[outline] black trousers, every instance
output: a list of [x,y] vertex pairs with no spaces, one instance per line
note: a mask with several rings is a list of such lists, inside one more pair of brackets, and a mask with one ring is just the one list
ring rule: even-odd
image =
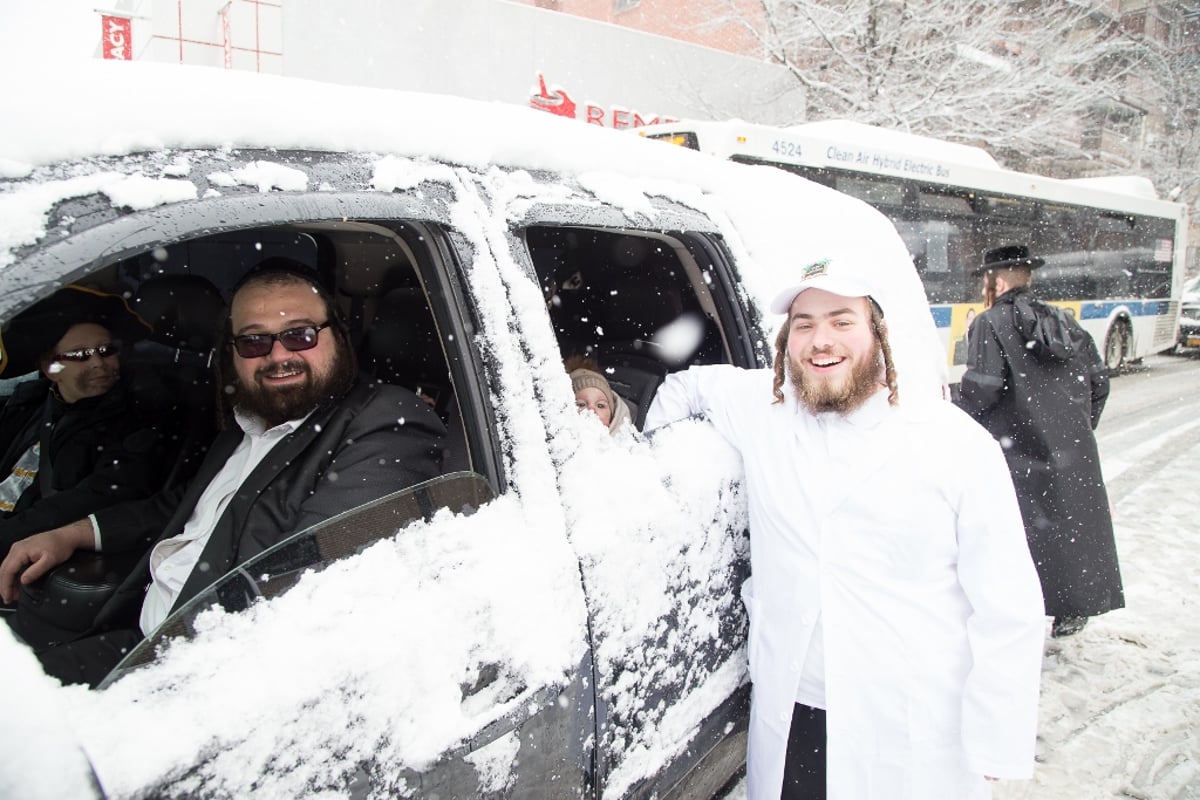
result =
[[797,703],[794,708],[789,735],[781,796],[781,800],[826,800],[826,714],[824,710]]

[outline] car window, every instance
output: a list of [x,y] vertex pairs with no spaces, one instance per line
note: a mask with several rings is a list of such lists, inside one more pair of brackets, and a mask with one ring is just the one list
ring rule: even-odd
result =
[[[307,265],[321,274],[347,323],[359,372],[369,379],[409,388],[428,404],[446,425],[442,467],[444,473],[471,472],[498,491],[504,484],[492,430],[493,420],[473,343],[470,306],[455,283],[458,265],[448,253],[463,253],[464,244],[439,248],[447,235],[435,225],[417,220],[341,220],[261,226],[197,235],[127,253],[109,264],[95,265],[76,282],[122,296],[153,328],[153,335],[130,345],[122,356],[122,373],[140,395],[152,399],[155,415],[172,421],[179,447],[164,475],[164,489],[185,485],[196,472],[217,432],[222,389],[217,384],[217,348],[224,344],[228,296],[246,271],[265,259],[282,256]],[[40,583],[50,600],[47,608],[75,608],[69,630],[87,630],[99,605],[56,604],[55,597],[68,597],[80,572],[68,561]],[[89,556],[102,562],[96,570],[109,592],[137,565],[137,553],[109,557],[102,553]]]
[[[347,220],[251,228],[198,237],[142,251],[87,276],[82,283],[132,298],[132,306],[156,329],[152,338],[137,345],[127,362],[131,374],[166,376],[179,391],[170,393],[174,414],[195,421],[188,430],[211,429],[213,348],[221,343],[226,298],[245,272],[267,258],[286,257],[310,266],[321,275],[347,321],[360,372],[371,378],[411,389],[437,412],[449,430],[444,457],[445,471],[481,469],[471,451],[488,438],[482,432],[470,437],[456,388],[468,372],[460,367],[456,378],[451,365],[463,365],[464,354],[448,343],[469,341],[469,337],[454,337],[454,315],[434,298],[445,295],[443,275],[448,265],[438,263],[428,245],[432,232],[416,223]],[[480,416],[467,413],[472,425],[486,424]]]
[[743,363],[748,358],[730,314],[728,300],[702,250],[685,235],[542,225],[528,228],[524,235],[563,358],[588,356],[601,367],[613,389],[627,401],[639,430],[657,387],[667,372],[698,364]]

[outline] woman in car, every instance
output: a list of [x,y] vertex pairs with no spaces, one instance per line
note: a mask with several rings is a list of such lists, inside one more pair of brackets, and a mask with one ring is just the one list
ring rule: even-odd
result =
[[608,381],[601,372],[598,364],[592,359],[584,357],[573,357],[567,360],[566,367],[572,382],[572,388],[575,394],[576,406],[579,412],[591,411],[613,434],[632,419],[625,402],[611,387]]

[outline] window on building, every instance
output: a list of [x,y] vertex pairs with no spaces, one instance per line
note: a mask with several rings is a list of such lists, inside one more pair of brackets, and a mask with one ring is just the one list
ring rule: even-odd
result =
[[1140,34],[1145,32],[1146,22],[1146,15],[1144,11],[1124,15],[1121,19],[1121,25],[1127,32],[1135,34]]

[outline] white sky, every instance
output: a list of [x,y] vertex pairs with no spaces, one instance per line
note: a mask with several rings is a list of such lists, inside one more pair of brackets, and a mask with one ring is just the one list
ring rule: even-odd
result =
[[[583,600],[577,564],[582,563],[606,639],[597,659],[614,658],[646,637],[666,610],[663,578],[704,581],[729,560],[733,540],[695,535],[713,517],[737,528],[745,512],[732,485],[740,470],[734,453],[702,423],[683,423],[647,442],[632,435],[609,437],[597,424],[575,414],[551,335],[525,331],[532,358],[503,333],[511,320],[542,313],[542,294],[505,255],[486,256],[509,219],[546,190],[519,173],[488,177],[502,206],[496,217],[479,217],[470,206],[455,209],[456,225],[482,254],[470,271],[485,328],[495,332],[514,492],[466,519],[444,515],[305,580],[289,594],[239,615],[210,614],[201,635],[103,693],[58,685],[40,674],[33,659],[0,627],[10,722],[0,731],[0,797],[81,797],[75,743],[85,749],[109,792],[120,798],[163,779],[197,751],[220,751],[207,778],[233,796],[246,796],[255,780],[259,796],[298,797],[312,771],[336,771],[374,751],[393,769],[422,767],[440,752],[531,697],[519,686],[534,686],[573,667],[584,651]],[[523,168],[570,168],[596,197],[615,202],[636,219],[653,213],[647,197],[660,194],[704,210],[722,226],[751,296],[762,300],[785,278],[781,269],[848,237],[869,242],[879,256],[876,280],[889,319],[904,392],[933,394],[941,361],[923,294],[901,242],[884,218],[856,201],[768,168],[743,167],[522,109],[175,66],[92,62],[41,69],[0,97],[0,177],[20,177],[61,158],[207,144],[353,149],[377,154],[375,187],[383,191],[453,174],[445,166],[409,157],[430,155],[480,168],[495,160]],[[1164,647],[1196,652],[1200,631],[1176,615],[1168,628],[1149,637],[1141,626],[1169,586],[1197,585],[1183,560],[1162,549],[1154,516],[1179,512],[1179,504],[1134,496],[1119,511],[1120,536],[1130,547],[1154,554],[1126,573],[1140,611],[1113,615],[1051,653],[1046,674],[1056,691],[1043,705],[1049,731],[1079,709],[1072,693],[1098,690],[1074,685],[1072,659],[1111,630],[1148,640],[1147,648],[1124,648],[1099,690],[1117,691],[1133,675],[1159,668]],[[38,186],[0,183],[0,269],[12,262],[11,248],[39,240],[54,200],[99,190],[120,204],[141,209],[190,196],[171,157],[158,174],[124,174],[117,163],[87,165],[71,176],[40,172]],[[633,754],[614,778],[613,792],[656,768],[722,693],[745,678],[736,659],[650,729],[635,735]],[[229,179],[262,187],[295,186],[296,176],[267,161]],[[461,686],[492,662],[503,667],[494,698],[462,699]],[[514,749],[502,739],[480,759],[481,780],[500,781]],[[316,751],[328,755],[261,778],[261,764],[271,753]],[[716,610],[700,604],[681,631],[683,651],[698,644]],[[1080,780],[1090,765],[1067,763],[1044,780]],[[558,475],[544,443],[575,450]],[[1179,487],[1196,474],[1199,446],[1180,467]],[[530,398],[534,385],[559,387],[540,408]],[[1153,724],[1135,714],[1124,737]],[[634,708],[637,685],[613,701]],[[63,87],[64,103],[46,103],[52,86]],[[1004,786],[1002,797],[1033,796]]]
[[9,33],[5,48],[6,56],[23,61],[90,57],[98,53],[101,35],[100,15],[94,9],[112,10],[117,6],[116,0],[55,0],[51,4],[40,0],[4,0],[0,5],[0,29]]

